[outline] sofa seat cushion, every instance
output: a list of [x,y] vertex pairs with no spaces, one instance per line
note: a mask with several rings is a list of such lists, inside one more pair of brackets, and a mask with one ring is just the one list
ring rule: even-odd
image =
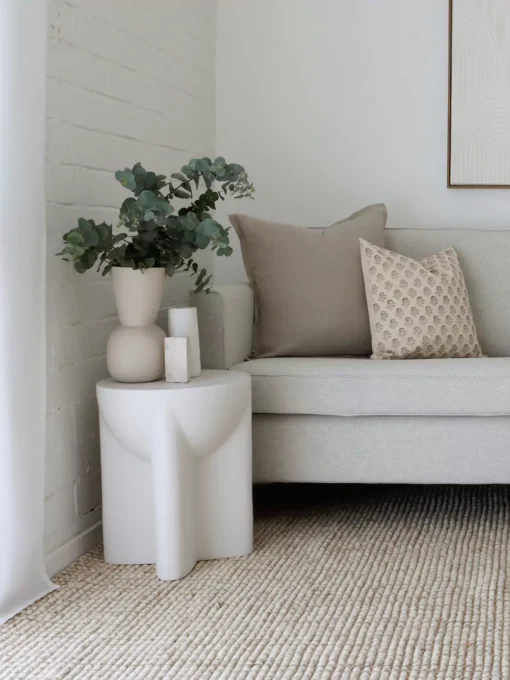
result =
[[491,416],[510,415],[510,358],[452,359],[437,359],[398,361],[376,361],[358,358],[270,358],[248,361],[235,366],[231,369],[248,373],[252,376],[253,412],[258,413],[346,416]]

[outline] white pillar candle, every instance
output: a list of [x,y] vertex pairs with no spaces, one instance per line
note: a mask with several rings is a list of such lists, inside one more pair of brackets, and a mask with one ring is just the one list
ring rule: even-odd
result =
[[173,307],[168,309],[168,324],[169,336],[174,337],[189,337],[189,349],[191,377],[196,377],[200,375],[201,371],[200,350],[197,311],[196,307]]
[[171,337],[165,339],[165,376],[166,382],[185,383],[189,382],[190,378],[190,365],[189,361],[190,357],[189,346],[190,346],[189,337]]

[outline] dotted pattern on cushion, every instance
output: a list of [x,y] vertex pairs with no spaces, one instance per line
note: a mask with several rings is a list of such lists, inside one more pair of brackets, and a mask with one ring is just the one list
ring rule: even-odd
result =
[[477,336],[464,277],[456,251],[450,246],[438,253],[419,261],[376,246],[360,238],[361,256],[372,338],[372,359],[479,358],[483,356]]

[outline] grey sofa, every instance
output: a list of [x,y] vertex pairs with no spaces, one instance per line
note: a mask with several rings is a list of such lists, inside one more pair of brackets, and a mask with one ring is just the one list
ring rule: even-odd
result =
[[510,232],[462,230],[386,230],[386,247],[419,259],[451,244],[458,251],[465,274],[482,348],[491,358],[394,361],[373,361],[368,358],[275,358],[244,361],[250,352],[253,317],[253,297],[247,284],[218,286],[207,296],[198,296],[192,301],[198,307],[203,366],[246,372],[252,376],[253,404],[254,482],[510,483],[510,240]]

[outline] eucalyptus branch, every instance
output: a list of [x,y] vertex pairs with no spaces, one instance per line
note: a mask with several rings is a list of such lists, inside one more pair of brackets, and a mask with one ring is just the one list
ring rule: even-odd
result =
[[[184,187],[187,192],[186,186],[190,186],[193,179],[196,183],[196,187],[198,190],[198,180],[202,177],[204,173],[199,173],[196,179],[194,178],[189,179],[186,181],[182,181],[181,184],[176,187],[172,187],[172,188],[165,198],[167,199],[172,198],[176,191],[180,190]],[[164,185],[165,186],[171,187],[173,183],[169,182]]]
[[[177,270],[185,269],[195,281],[197,291],[207,290],[211,277],[204,268],[200,268],[192,256],[199,250],[212,249],[219,257],[233,254],[229,241],[229,228],[225,228],[211,217],[217,201],[226,197],[252,197],[253,189],[242,166],[233,163],[229,164],[221,156],[213,161],[209,158],[193,159],[174,175],[181,181],[175,188],[166,177],[146,170],[140,163],[115,173],[115,177],[132,195],[125,200],[120,208],[118,226],[128,231],[113,235],[113,226],[103,223],[97,224],[91,219],[79,218],[78,225],[63,236],[63,249],[58,255],[73,263],[77,272],[84,273],[97,263],[104,276],[113,266],[128,267],[137,270],[159,267],[165,268],[167,275],[172,276]],[[189,204],[175,212],[171,198],[192,198],[191,182],[195,182],[197,189],[202,178],[207,189]],[[214,180],[222,184],[217,190],[212,188]],[[182,196],[175,195],[182,191]]]

